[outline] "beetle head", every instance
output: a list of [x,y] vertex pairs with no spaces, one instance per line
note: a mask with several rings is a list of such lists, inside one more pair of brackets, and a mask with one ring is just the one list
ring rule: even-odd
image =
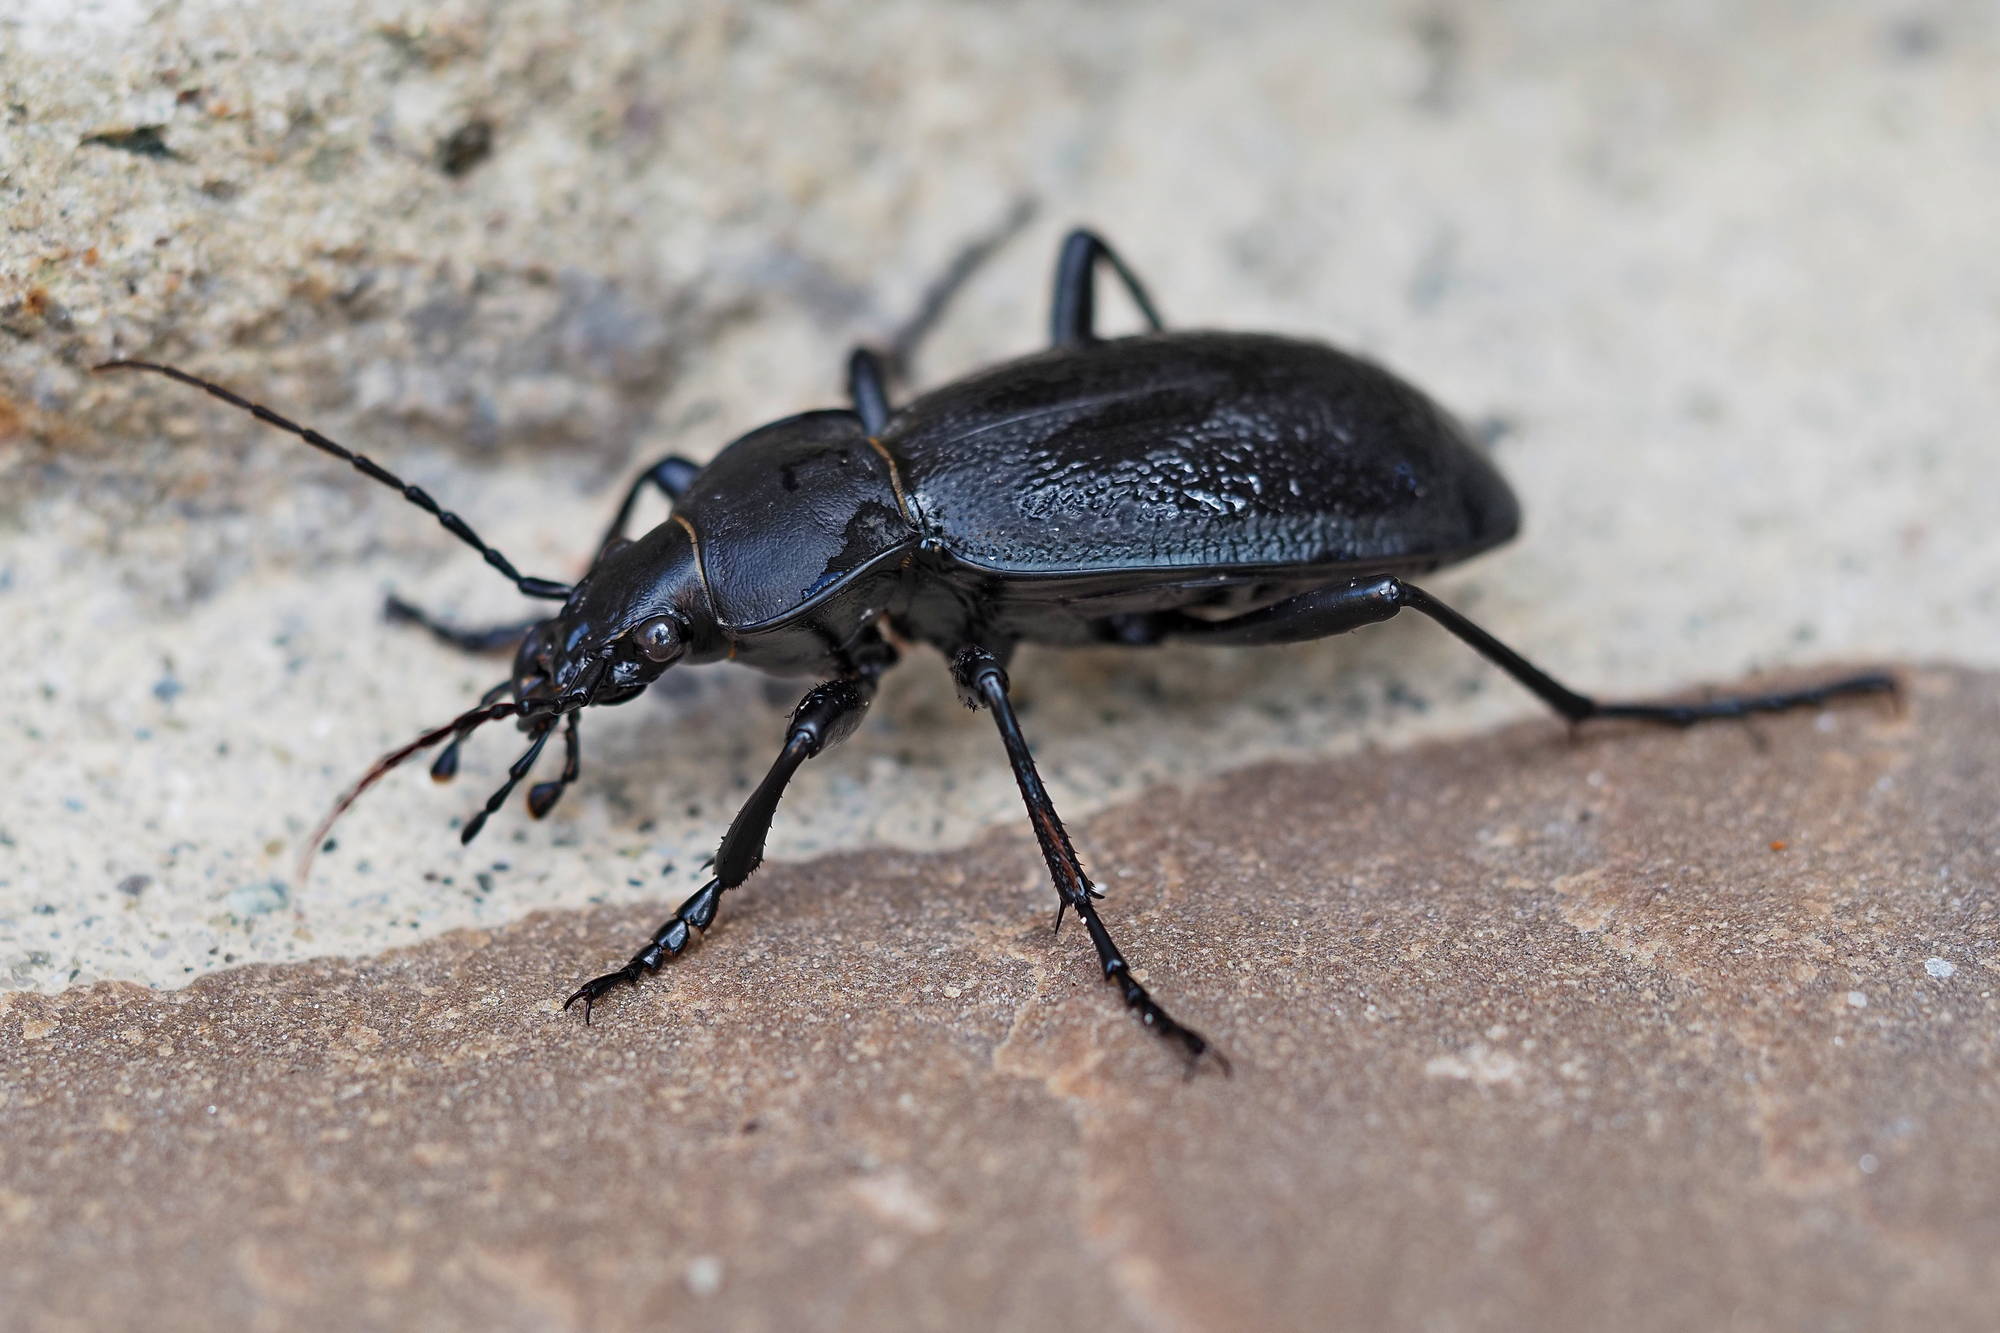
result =
[[577,773],[577,717],[582,708],[631,700],[673,663],[713,661],[727,655],[727,645],[706,590],[692,529],[673,518],[638,540],[610,543],[557,615],[532,627],[519,646],[511,678],[488,692],[478,705],[381,757],[336,803],[303,848],[297,874],[303,884],[313,855],[340,816],[372,785],[415,753],[445,744],[431,770],[434,779],[447,780],[457,771],[459,747],[488,722],[511,717],[532,737],[526,752],[510,770],[506,783],[462,826],[460,841],[469,843],[534,764],[553,735],[563,732],[568,757],[561,778],[531,787],[527,807],[536,818],[546,815]]
[[531,629],[517,650],[512,687],[527,727],[549,712],[566,713],[586,706],[622,703],[636,696],[674,663],[712,661],[727,652],[703,579],[692,531],[679,519],[670,519],[635,541],[615,541],[606,547],[559,614]]

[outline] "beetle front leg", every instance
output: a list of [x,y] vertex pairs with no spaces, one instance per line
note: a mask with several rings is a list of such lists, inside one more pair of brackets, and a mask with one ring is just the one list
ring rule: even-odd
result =
[[689,897],[622,968],[588,981],[565,1000],[564,1010],[582,1000],[587,1024],[595,1002],[620,984],[634,984],[686,948],[695,931],[704,931],[713,923],[722,893],[742,883],[760,864],[775,811],[790,779],[804,762],[846,739],[858,725],[876,691],[876,674],[839,678],[816,686],[806,694],[792,716],[783,750],[729,826],[714,861],[715,876]]
[[1064,907],[1075,910],[1098,953],[1105,979],[1118,987],[1125,1001],[1145,1026],[1184,1048],[1191,1074],[1205,1056],[1227,1075],[1230,1064],[1201,1033],[1175,1020],[1131,974],[1130,966],[1098,915],[1093,899],[1101,897],[1087,876],[1042,782],[1010,702],[1007,677],[999,658],[986,648],[966,647],[953,655],[952,668],[961,700],[971,707],[992,711],[1037,838],[1061,901],[1058,924]]
[[631,483],[597,548],[600,553],[613,542],[623,539],[632,512],[640,495],[649,487],[656,488],[671,502],[679,500],[701,469],[700,465],[677,455],[670,455],[649,466]]
[[479,654],[511,653],[526,633],[540,621],[532,620],[475,628],[456,625],[438,618],[392,593],[386,597],[383,610],[384,617],[392,622],[413,624],[425,630],[442,643],[468,653]]
[[1168,632],[1176,638],[1237,645],[1292,643],[1327,637],[1385,620],[1406,609],[1424,614],[1497,666],[1573,724],[1595,718],[1620,719],[1682,727],[1713,720],[1810,707],[1841,697],[1896,693],[1896,678],[1884,673],[1867,673],[1793,691],[1725,697],[1680,704],[1657,704],[1601,700],[1569,689],[1473,622],[1417,586],[1394,577],[1378,577],[1312,590],[1225,621],[1205,622],[1186,616]]
[[[534,620],[477,628],[458,626],[437,617],[391,593],[385,600],[384,616],[391,621],[418,625],[444,643],[466,652],[483,654],[514,650],[525,633],[540,621]],[[669,500],[679,499],[700,469],[699,465],[678,456],[667,456],[648,467],[631,483],[596,550],[600,552],[622,536],[639,496],[649,487],[658,488]]]

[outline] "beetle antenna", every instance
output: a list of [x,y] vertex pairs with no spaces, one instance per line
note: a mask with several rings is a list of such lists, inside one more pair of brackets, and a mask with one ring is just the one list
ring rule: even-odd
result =
[[380,757],[361,778],[345,791],[305,843],[296,867],[297,884],[302,888],[308,878],[314,857],[334,825],[367,789],[411,756],[450,737],[459,740],[486,722],[520,714],[526,711],[518,702],[504,701],[475,707],[441,726],[431,729],[410,742]]
[[485,543],[461,517],[443,508],[422,488],[407,483],[366,456],[349,450],[316,431],[298,424],[215,383],[164,364],[128,359],[116,359],[93,366],[93,370],[136,369],[156,373],[203,391],[226,402],[332,456],[346,462],[371,479],[400,492],[404,498],[437,519],[446,530],[481,553],[486,562],[508,579],[524,596],[567,601],[571,586],[551,580],[524,576],[498,550]]

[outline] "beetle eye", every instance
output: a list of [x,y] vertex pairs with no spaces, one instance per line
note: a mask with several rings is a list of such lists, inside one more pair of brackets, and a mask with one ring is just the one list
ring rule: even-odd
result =
[[632,632],[632,639],[642,655],[655,663],[668,663],[679,657],[684,649],[681,627],[672,617],[662,615],[641,622]]

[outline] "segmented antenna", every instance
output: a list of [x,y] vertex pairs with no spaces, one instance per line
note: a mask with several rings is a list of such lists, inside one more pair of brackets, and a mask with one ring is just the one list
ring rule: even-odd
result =
[[404,498],[437,519],[446,530],[481,553],[485,560],[526,596],[563,601],[570,596],[571,586],[551,580],[524,576],[496,549],[485,543],[461,517],[444,509],[422,488],[408,484],[366,456],[347,449],[314,430],[302,426],[219,385],[167,365],[138,360],[118,359],[96,365],[93,370],[135,369],[153,372],[203,391],[253,415],[259,420],[292,434],[321,451],[346,462],[367,477],[400,492]]

